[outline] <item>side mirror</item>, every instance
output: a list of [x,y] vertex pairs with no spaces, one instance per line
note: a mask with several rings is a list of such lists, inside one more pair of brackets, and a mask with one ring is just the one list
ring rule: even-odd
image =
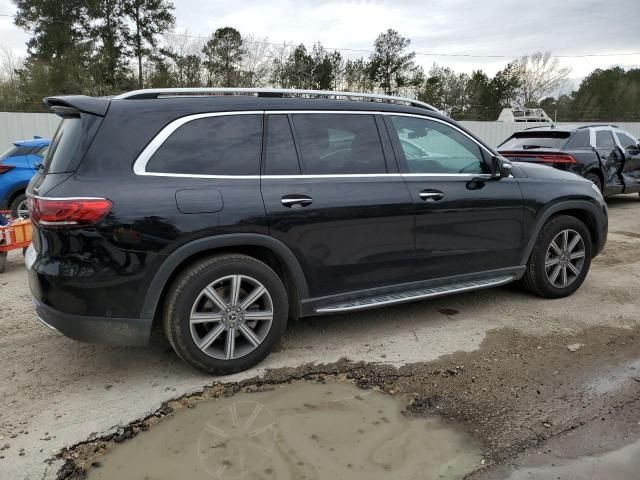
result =
[[493,156],[491,159],[491,169],[490,173],[492,178],[498,180],[502,178],[510,177],[512,170],[512,164],[507,160],[502,157],[498,156]]
[[631,145],[626,148],[626,153],[633,156],[640,154],[640,144],[636,145]]

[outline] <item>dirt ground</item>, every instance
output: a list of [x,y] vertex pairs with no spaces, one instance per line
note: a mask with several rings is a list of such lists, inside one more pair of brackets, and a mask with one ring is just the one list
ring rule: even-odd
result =
[[633,444],[640,436],[640,254],[640,203],[637,196],[621,196],[610,200],[610,234],[606,250],[595,261],[583,287],[570,298],[550,301],[532,297],[511,286],[377,310],[302,320],[291,325],[278,350],[256,369],[226,378],[210,378],[183,365],[160,336],[147,348],[121,348],[81,344],[65,338],[41,325],[33,315],[22,258],[13,254],[0,283],[0,479],[76,478],[96,455],[185,406],[221,394],[299,380],[318,381],[330,377],[393,394],[407,394],[409,414],[438,415],[463,426],[483,450],[484,462],[472,478],[502,478],[531,469],[561,466],[578,457],[603,454]]

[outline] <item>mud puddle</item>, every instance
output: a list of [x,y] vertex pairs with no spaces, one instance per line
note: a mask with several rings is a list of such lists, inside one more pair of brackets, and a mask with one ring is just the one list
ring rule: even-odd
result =
[[371,390],[363,390],[350,383],[329,381],[325,383],[300,382],[272,387],[268,390],[217,398],[201,402],[190,408],[178,411],[98,459],[89,471],[88,480],[115,479],[174,479],[178,478],[203,479],[359,479],[396,478],[447,479],[460,478],[479,467],[481,462],[480,450],[466,435],[437,417],[417,417],[403,413],[408,400]]
[[557,479],[570,480],[596,479],[617,480],[626,480],[637,478],[640,467],[640,441],[622,448],[599,456],[582,457],[568,462],[560,466],[550,466],[521,469],[511,475],[508,480],[553,480]]

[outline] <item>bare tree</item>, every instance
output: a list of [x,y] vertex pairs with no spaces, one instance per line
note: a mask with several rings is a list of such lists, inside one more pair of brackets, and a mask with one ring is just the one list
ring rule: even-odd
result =
[[520,79],[521,83],[519,94],[516,102],[521,106],[528,107],[537,106],[542,99],[550,94],[552,94],[563,85],[571,71],[569,67],[562,66],[558,58],[552,56],[550,52],[537,52],[531,55],[524,56],[516,62],[518,75]]
[[241,86],[250,87],[262,87],[266,86],[269,80],[270,71],[272,63],[272,49],[267,37],[262,38],[251,35],[247,35],[243,37],[243,45],[245,49],[245,53],[242,59],[240,67],[242,73]]
[[20,94],[18,70],[23,67],[24,62],[22,58],[17,57],[14,52],[5,46],[0,46],[0,110],[12,111],[16,108],[19,101]]
[[186,29],[183,33],[168,33],[163,36],[163,44],[159,51],[169,60],[169,69],[172,77],[172,82],[175,86],[182,87],[201,87],[203,82],[202,55],[202,49],[205,43],[205,40],[191,35]]

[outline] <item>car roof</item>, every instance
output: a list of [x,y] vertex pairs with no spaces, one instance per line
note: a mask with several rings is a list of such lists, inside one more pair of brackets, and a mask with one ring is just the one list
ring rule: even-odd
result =
[[15,141],[14,144],[17,147],[24,147],[31,148],[48,146],[50,144],[51,140],[47,138],[34,137],[33,139]]

